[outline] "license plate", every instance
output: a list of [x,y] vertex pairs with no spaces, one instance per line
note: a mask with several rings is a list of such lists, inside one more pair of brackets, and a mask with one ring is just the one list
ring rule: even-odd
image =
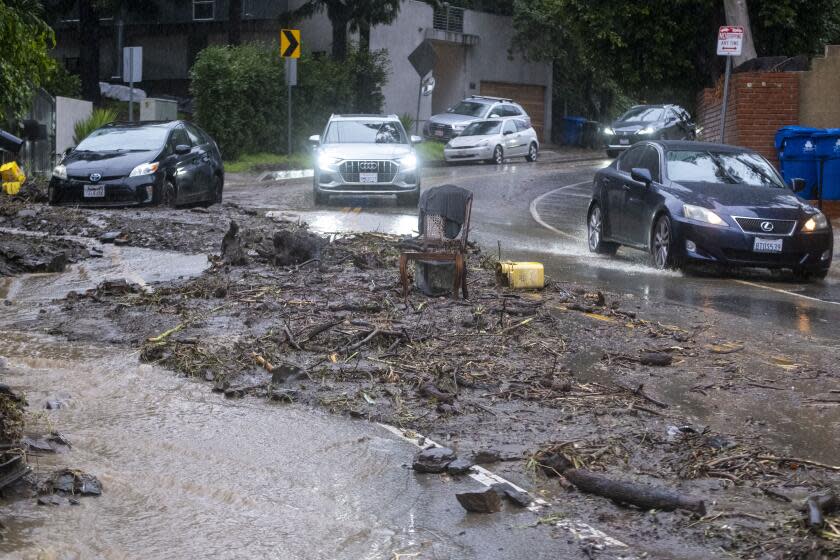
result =
[[443,137],[444,133],[442,130],[435,130],[434,133],[434,135],[439,137]]
[[753,251],[760,253],[779,253],[782,251],[783,241],[782,239],[773,239],[755,238]]
[[623,139],[619,139],[619,144],[622,145],[628,145],[630,144],[630,140],[625,138],[621,138]]
[[359,183],[378,183],[378,173],[360,173],[359,178]]
[[85,198],[100,198],[105,196],[105,185],[84,185],[84,192],[83,194]]

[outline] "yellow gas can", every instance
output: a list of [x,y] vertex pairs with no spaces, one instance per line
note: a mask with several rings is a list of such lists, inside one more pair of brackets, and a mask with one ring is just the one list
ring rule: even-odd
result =
[[22,183],[27,179],[16,162],[11,162],[6,164],[0,165],[0,178],[2,178],[2,182],[13,182]]
[[497,278],[501,285],[516,289],[542,289],[545,284],[543,263],[534,262],[523,262],[501,261],[497,263],[496,273]]
[[10,195],[17,195],[21,188],[21,182],[2,182],[2,190],[5,194]]

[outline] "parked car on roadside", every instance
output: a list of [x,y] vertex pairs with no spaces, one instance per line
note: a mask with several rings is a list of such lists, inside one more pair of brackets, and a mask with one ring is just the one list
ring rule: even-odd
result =
[[523,157],[530,162],[536,161],[539,153],[539,143],[536,132],[530,124],[523,119],[517,118],[507,118],[476,121],[468,125],[460,135],[450,140],[444,147],[444,157],[447,162],[481,160],[499,164],[503,162],[505,158]]
[[506,98],[473,95],[463,100],[443,113],[432,116],[424,127],[424,137],[442,141],[447,141],[461,134],[469,124],[476,121],[492,118],[499,118],[516,117],[524,120],[531,126],[531,120],[522,106],[510,99]]
[[224,179],[224,170],[220,152],[214,140],[196,125],[182,121],[165,122],[112,123],[94,131],[64,156],[53,172],[49,187],[49,203],[91,206],[120,206],[158,204],[173,207],[180,204],[195,203],[213,204],[222,202]]
[[647,140],[694,140],[696,136],[696,126],[688,112],[680,106],[674,105],[637,105],[627,111],[609,127],[605,127],[603,131],[608,157],[615,157],[638,141]]
[[316,145],[313,187],[315,204],[327,203],[330,195],[378,196],[396,195],[398,204],[414,206],[418,204],[420,192],[420,178],[418,158],[413,145],[423,140],[417,136],[408,136],[397,115],[332,115],[322,135],[311,136],[309,141]]
[[655,268],[679,267],[688,263],[705,263],[735,267],[786,268],[803,278],[825,278],[832,262],[833,242],[832,227],[825,215],[795,194],[804,188],[804,179],[795,179],[788,186],[769,162],[752,150],[725,145],[685,141],[638,142],[609,166],[596,173],[587,216],[589,250],[596,253],[615,254],[620,244],[650,252]]

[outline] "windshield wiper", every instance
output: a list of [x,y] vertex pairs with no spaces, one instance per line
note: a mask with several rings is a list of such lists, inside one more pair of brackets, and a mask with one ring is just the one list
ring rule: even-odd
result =
[[706,153],[714,162],[718,166],[718,170],[733,184],[738,184],[742,182],[742,181],[732,176],[726,168],[724,162],[717,156],[707,151]]

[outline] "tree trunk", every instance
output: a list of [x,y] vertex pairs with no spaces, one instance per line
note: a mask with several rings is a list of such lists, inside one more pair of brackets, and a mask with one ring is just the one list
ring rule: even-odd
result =
[[99,74],[100,61],[99,38],[99,15],[94,4],[93,0],[79,0],[79,23],[80,47],[79,64],[83,98],[98,105],[100,101]]
[[241,41],[242,11],[242,0],[229,0],[228,29],[228,44],[233,45],[239,45]]
[[726,24],[733,26],[742,26],[744,29],[744,37],[741,56],[733,57],[733,67],[737,66],[746,61],[757,57],[753,40],[748,9],[747,0],[724,0],[724,5],[726,17]]

